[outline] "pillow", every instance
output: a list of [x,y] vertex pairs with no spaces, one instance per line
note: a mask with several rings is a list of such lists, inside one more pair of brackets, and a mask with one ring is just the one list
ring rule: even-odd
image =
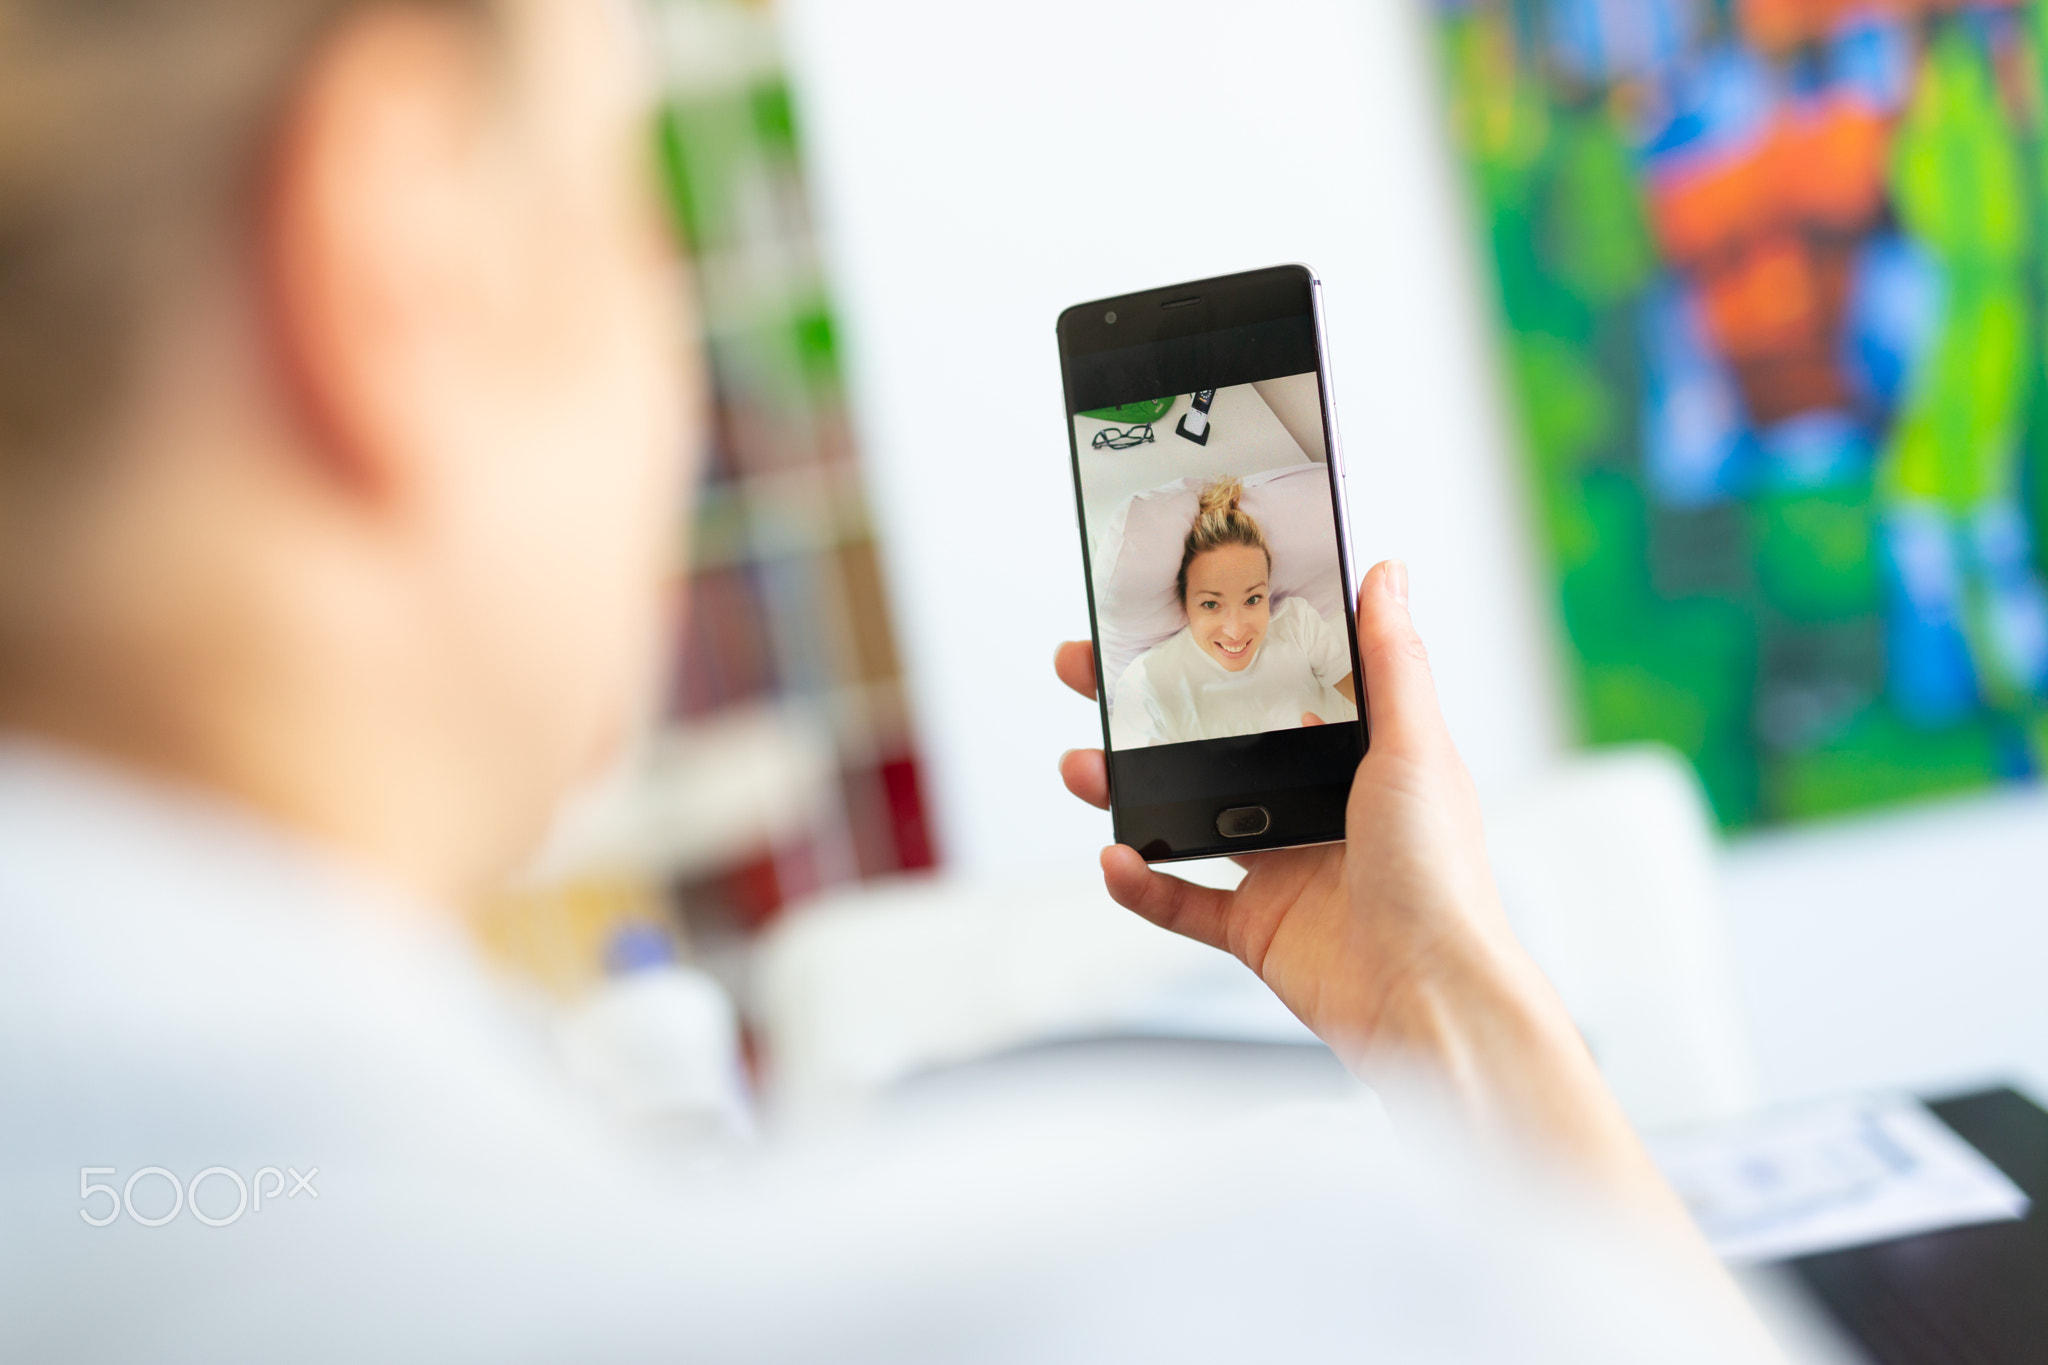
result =
[[[1176,593],[1176,582],[1187,534],[1194,520],[1201,490],[1214,480],[1198,475],[1131,496],[1113,512],[1100,540],[1103,551],[1094,567],[1103,685],[1112,690],[1138,655],[1171,637],[1187,623],[1184,608]],[[1342,622],[1346,584],[1342,581],[1332,513],[1328,466],[1309,462],[1244,476],[1241,508],[1258,523],[1272,553],[1271,600],[1301,597],[1328,620]]]

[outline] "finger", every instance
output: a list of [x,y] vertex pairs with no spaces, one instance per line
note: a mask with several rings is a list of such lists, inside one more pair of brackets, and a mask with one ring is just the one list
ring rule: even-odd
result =
[[1230,892],[1199,886],[1153,871],[1136,851],[1122,844],[1104,849],[1101,860],[1106,886],[1114,901],[1156,925],[1212,947],[1229,951],[1227,936],[1228,912],[1233,899]]
[[1109,809],[1110,797],[1105,756],[1100,749],[1074,749],[1063,754],[1059,762],[1059,770],[1067,789],[1078,798],[1098,808]]
[[1322,718],[1312,712],[1304,712],[1302,716],[1302,724],[1304,728],[1322,726],[1328,724]]
[[1402,561],[1391,560],[1374,567],[1360,587],[1358,616],[1360,652],[1365,671],[1366,697],[1374,747],[1388,745],[1397,750],[1427,747],[1448,740],[1425,647],[1414,629],[1408,606],[1408,572]]
[[1057,646],[1054,663],[1056,675],[1071,689],[1092,700],[1098,696],[1094,652],[1090,643],[1083,641],[1068,641]]

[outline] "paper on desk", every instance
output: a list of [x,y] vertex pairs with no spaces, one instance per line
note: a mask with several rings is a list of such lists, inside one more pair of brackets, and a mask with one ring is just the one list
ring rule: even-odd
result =
[[1731,1263],[1776,1260],[1964,1225],[2024,1217],[2030,1201],[1999,1169],[1911,1097],[1879,1096],[1829,1102],[1653,1141],[1651,1151],[1717,1252]]

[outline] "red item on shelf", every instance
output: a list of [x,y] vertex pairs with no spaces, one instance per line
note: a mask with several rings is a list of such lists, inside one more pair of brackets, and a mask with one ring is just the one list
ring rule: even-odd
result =
[[902,757],[882,763],[879,772],[886,793],[895,836],[900,867],[905,870],[922,870],[936,866],[937,860],[926,820],[917,763],[909,757]]
[[722,898],[733,918],[746,930],[755,931],[766,925],[783,906],[785,899],[774,855],[764,854],[727,871],[719,879]]

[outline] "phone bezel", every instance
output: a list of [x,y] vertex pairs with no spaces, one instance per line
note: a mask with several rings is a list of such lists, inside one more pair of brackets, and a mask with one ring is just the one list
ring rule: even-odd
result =
[[1180,804],[1212,806],[1217,813],[1237,807],[1300,797],[1314,814],[1260,836],[1227,839],[1210,824],[1208,837],[1168,838],[1151,828],[1132,828],[1136,811],[1165,811],[1168,806],[1129,807],[1118,794],[1106,695],[1113,680],[1102,678],[1102,651],[1093,580],[1094,572],[1074,415],[1074,358],[1217,331],[1230,327],[1303,316],[1304,295],[1314,334],[1315,360],[1340,569],[1345,585],[1345,624],[1359,700],[1357,725],[1361,754],[1370,751],[1370,731],[1356,621],[1356,575],[1353,568],[1341,438],[1335,415],[1334,390],[1321,283],[1307,265],[1291,264],[1171,285],[1078,304],[1063,311],[1057,325],[1064,400],[1062,417],[1067,433],[1097,681],[1097,704],[1110,787],[1112,821],[1118,841],[1139,849],[1149,862],[1174,862],[1342,842],[1350,783],[1242,791],[1225,798]]

